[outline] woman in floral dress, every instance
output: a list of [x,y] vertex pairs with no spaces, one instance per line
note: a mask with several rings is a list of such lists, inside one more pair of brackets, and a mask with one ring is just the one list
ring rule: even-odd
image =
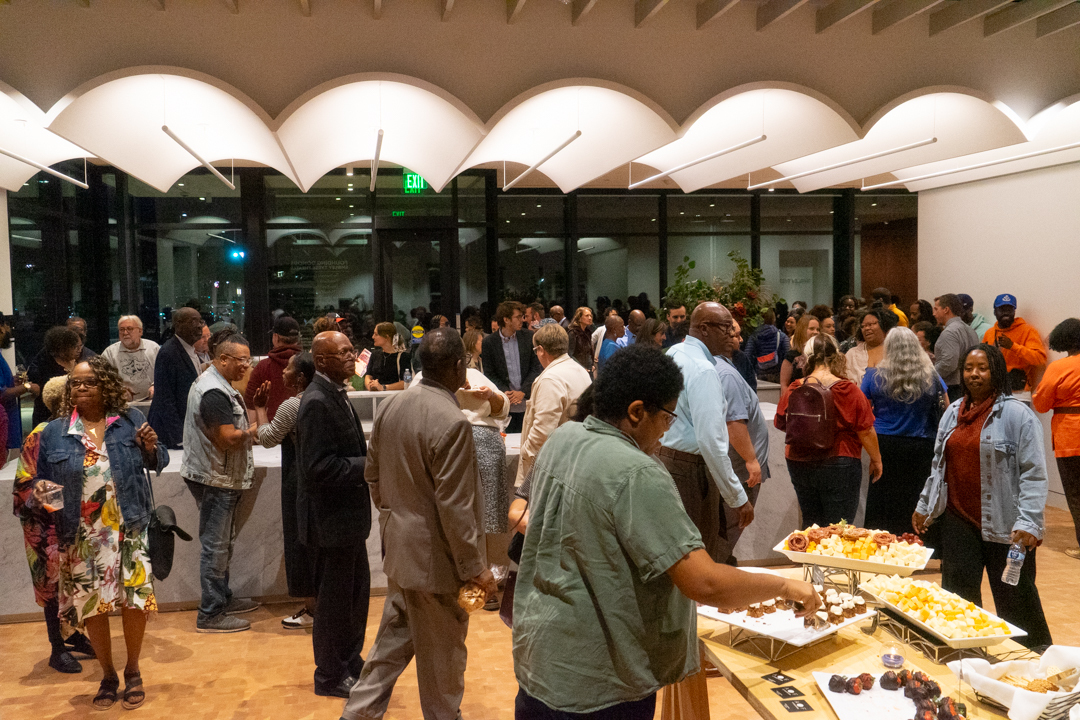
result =
[[145,694],[139,668],[139,658],[147,616],[157,609],[147,545],[147,525],[153,509],[146,470],[161,471],[168,463],[168,454],[139,411],[126,406],[123,384],[116,370],[103,358],[97,356],[75,365],[64,392],[59,417],[41,431],[35,497],[44,492],[46,479],[63,487],[63,507],[56,512],[59,549],[59,614],[66,627],[85,628],[105,675],[93,702],[96,709],[107,709],[116,702],[119,681],[112,657],[108,612],[121,608],[127,654],[123,707],[133,710],[144,702]]
[[[52,650],[48,666],[62,673],[80,673],[83,667],[70,653],[76,652],[92,658],[94,654],[86,635],[76,632],[65,639],[62,632],[58,606],[58,579],[59,571],[57,537],[54,517],[32,499],[33,487],[36,478],[40,433],[48,423],[41,423],[27,437],[23,444],[13,485],[14,513],[20,520],[23,529],[26,554],[37,604],[43,608],[48,636]],[[52,414],[58,409],[66,382],[66,376],[50,379],[42,391],[42,398]]]

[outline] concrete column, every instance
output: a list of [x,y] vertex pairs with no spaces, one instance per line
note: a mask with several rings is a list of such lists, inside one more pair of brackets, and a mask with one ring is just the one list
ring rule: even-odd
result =
[[[8,197],[7,191],[0,191],[0,310],[6,315],[13,313],[13,298],[11,252],[9,230]],[[16,364],[14,344],[1,352],[7,361],[10,367],[14,369]]]

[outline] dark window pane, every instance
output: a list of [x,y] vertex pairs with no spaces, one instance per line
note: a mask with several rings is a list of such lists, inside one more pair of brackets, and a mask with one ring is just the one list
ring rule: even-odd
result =
[[821,231],[832,233],[833,227],[833,197],[829,195],[797,195],[764,193],[761,202],[761,232]]
[[750,196],[714,195],[669,195],[668,200],[668,233],[687,232],[697,234],[748,233],[750,229]]
[[599,233],[606,234],[657,233],[658,195],[579,195],[577,202],[578,226],[580,235]]

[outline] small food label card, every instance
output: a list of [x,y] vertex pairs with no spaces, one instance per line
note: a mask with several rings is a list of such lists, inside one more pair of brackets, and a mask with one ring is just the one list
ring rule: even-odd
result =
[[781,702],[782,707],[789,712],[808,712],[814,710],[805,700],[785,700]]
[[762,676],[762,679],[777,685],[781,685],[792,682],[795,679],[780,672],[777,672]]
[[792,686],[785,686],[783,687],[771,688],[772,691],[781,698],[790,698],[803,697],[804,693]]

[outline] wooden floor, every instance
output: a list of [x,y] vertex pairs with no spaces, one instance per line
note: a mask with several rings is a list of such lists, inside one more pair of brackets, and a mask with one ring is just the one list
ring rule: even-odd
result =
[[[138,713],[144,717],[190,720],[338,718],[343,700],[316,697],[312,691],[313,662],[309,632],[282,630],[280,618],[296,610],[293,604],[268,605],[247,616],[254,622],[252,631],[229,635],[196,634],[194,612],[162,613],[148,625],[142,667],[148,698]],[[44,623],[0,624],[0,717],[4,720],[40,720],[56,718],[119,718],[128,714],[118,704],[106,714],[93,711],[89,703],[102,676],[96,661],[85,661],[82,675],[61,675],[48,668]],[[465,720],[510,720],[513,716],[513,702],[517,689],[512,665],[510,632],[494,613],[481,611],[473,615],[468,638],[469,659],[462,713]],[[1076,543],[1069,514],[1049,508],[1047,542],[1039,554],[1038,584],[1053,636],[1057,644],[1080,645],[1080,624],[1075,619],[1076,598],[1080,596],[1080,563],[1061,552]],[[713,720],[754,717],[753,709],[721,678],[708,680]],[[414,669],[410,667],[397,684],[386,719],[421,719]],[[382,608],[382,598],[372,599],[366,645],[373,641]],[[123,664],[123,645],[118,619],[112,620],[118,666]],[[993,607],[988,589],[984,589],[986,607]]]

